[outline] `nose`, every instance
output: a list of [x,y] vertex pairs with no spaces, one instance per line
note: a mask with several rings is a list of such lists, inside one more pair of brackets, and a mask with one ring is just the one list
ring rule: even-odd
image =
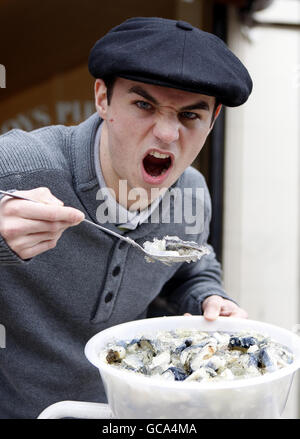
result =
[[153,134],[161,143],[170,144],[175,141],[179,139],[179,123],[178,119],[173,116],[175,115],[160,115],[156,120],[153,129]]

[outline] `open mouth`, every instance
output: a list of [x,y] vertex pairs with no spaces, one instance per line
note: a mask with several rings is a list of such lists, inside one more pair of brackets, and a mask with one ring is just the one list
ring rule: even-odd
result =
[[143,160],[143,165],[146,172],[146,173],[152,177],[159,177],[163,175],[167,172],[170,167],[172,163],[171,157],[167,154],[163,154],[156,151],[152,151],[148,154],[147,154]]

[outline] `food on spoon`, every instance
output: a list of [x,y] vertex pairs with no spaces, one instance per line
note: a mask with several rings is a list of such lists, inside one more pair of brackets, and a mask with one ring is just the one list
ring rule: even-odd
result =
[[[166,236],[162,239],[154,238],[152,242],[147,240],[143,245],[144,249],[155,257],[158,257],[162,259],[165,257],[166,262],[173,262],[182,261],[190,263],[191,262],[195,262],[201,258],[205,254],[209,254],[209,249],[203,246],[199,246],[196,242],[183,241],[176,236]],[[152,258],[146,256],[145,259],[149,262],[153,262]]]
[[294,357],[291,351],[286,347],[265,335],[250,331],[244,331],[232,333],[219,331],[211,332],[205,332],[194,329],[179,329],[172,331],[160,331],[154,336],[145,335],[133,340],[124,340],[110,344],[100,354],[101,359],[114,367],[131,371],[150,377],[170,381],[200,382],[230,380],[255,377],[276,371],[292,363]]

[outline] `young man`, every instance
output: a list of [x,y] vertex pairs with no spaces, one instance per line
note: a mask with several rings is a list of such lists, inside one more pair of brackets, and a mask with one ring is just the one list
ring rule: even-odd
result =
[[87,362],[83,352],[85,344],[92,335],[112,325],[149,316],[155,312],[153,302],[158,296],[163,299],[169,312],[200,314],[213,321],[218,315],[246,317],[246,313],[226,295],[221,284],[221,270],[213,251],[196,263],[167,266],[158,262],[150,265],[134,247],[83,222],[84,217],[130,237],[140,243],[170,235],[207,244],[211,209],[208,191],[203,176],[190,166],[202,147],[223,105],[237,106],[246,101],[252,89],[252,83],[247,70],[218,38],[194,28],[188,23],[158,18],[133,18],[116,27],[96,43],[90,54],[89,69],[95,77],[95,101],[97,113],[76,127],[51,126],[28,133],[14,130],[0,137],[0,187],[41,202],[37,203],[2,197],[0,204],[0,260],[1,266],[0,323],[6,328],[6,349],[1,350],[0,373],[0,418],[34,418],[47,406],[59,400],[105,401],[105,395],[96,369]]

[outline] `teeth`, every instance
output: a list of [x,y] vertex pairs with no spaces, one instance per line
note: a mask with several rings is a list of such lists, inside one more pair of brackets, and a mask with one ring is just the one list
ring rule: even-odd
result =
[[160,153],[156,151],[151,151],[149,155],[154,156],[154,157],[164,159],[169,157],[169,154],[166,154]]

